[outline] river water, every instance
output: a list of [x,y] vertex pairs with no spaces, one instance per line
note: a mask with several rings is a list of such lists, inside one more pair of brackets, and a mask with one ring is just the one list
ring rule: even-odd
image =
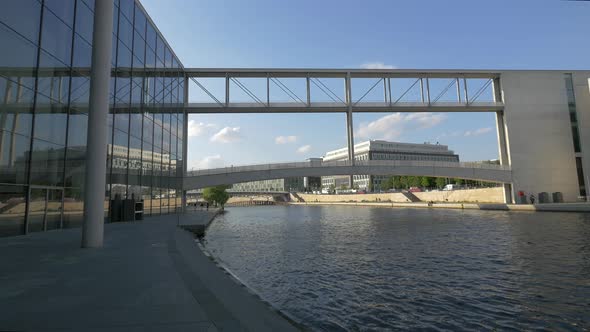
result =
[[447,330],[590,330],[590,214],[427,209],[401,209],[337,206],[264,206],[231,208],[211,224],[203,241],[208,251],[249,287],[290,317],[313,330],[407,330],[424,329]]

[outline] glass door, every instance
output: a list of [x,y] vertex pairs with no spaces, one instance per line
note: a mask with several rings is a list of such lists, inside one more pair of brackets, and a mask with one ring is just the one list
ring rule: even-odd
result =
[[30,191],[29,210],[27,226],[27,232],[34,232],[43,231],[57,229],[62,227],[63,197],[63,190],[59,189],[38,187],[31,187]]

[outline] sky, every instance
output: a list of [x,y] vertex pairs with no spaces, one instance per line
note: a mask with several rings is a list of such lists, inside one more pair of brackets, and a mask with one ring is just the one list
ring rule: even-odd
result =
[[[266,0],[165,0],[140,0],[185,67],[208,68],[387,68],[414,69],[587,69],[590,50],[587,34],[590,29],[590,2],[550,0],[451,0],[389,1],[309,0],[288,1]],[[324,155],[326,151],[344,147],[346,143],[345,114],[230,114],[190,115],[189,125],[188,163],[190,168],[204,168],[272,162],[297,161]],[[430,142],[448,145],[463,161],[495,159],[498,153],[494,113],[419,113],[355,113],[353,119],[356,144],[372,138],[417,143]],[[189,101],[212,101],[193,83],[189,90]],[[217,80],[202,80],[203,85],[222,100],[223,92]],[[287,80],[287,85],[302,98],[300,82]],[[248,101],[248,97],[231,87],[237,101]],[[271,98],[282,99],[287,98],[274,86]],[[339,95],[343,91],[336,83],[324,82]],[[241,81],[255,92],[258,88],[257,82]],[[378,99],[376,88],[365,100]],[[375,81],[357,83],[369,88]],[[312,95],[320,97],[321,93],[312,91]]]

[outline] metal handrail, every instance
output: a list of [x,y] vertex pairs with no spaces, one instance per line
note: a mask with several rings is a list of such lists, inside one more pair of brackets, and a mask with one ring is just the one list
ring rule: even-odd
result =
[[343,161],[318,161],[296,162],[276,163],[233,166],[220,168],[197,170],[192,170],[187,172],[187,176],[197,176],[234,173],[283,169],[302,168],[331,167],[351,167],[383,166],[400,167],[424,167],[447,168],[466,168],[492,170],[507,171],[511,170],[510,165],[504,165],[488,164],[472,162],[452,162],[430,161],[404,160],[356,160],[353,165],[349,160]]

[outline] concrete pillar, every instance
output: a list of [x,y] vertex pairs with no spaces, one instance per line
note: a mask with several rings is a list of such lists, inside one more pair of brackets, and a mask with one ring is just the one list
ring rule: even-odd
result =
[[[507,137],[507,133],[504,119],[504,115],[503,111],[497,111],[496,114],[496,123],[497,135],[499,154],[499,160],[501,165],[511,165]],[[510,183],[504,183],[503,185],[504,199],[505,203],[509,204],[511,203],[515,203],[513,199],[513,185]],[[500,86],[500,82],[499,78],[494,78],[492,87],[493,89],[494,102],[503,102],[502,94]]]
[[113,1],[95,0],[92,59],[90,86],[88,126],[87,135],[86,170],[84,193],[85,197],[84,210],[84,221],[82,231],[82,247],[91,248],[102,247],[104,231],[104,206],[106,178],[107,132],[107,118],[109,110],[109,88],[111,72],[111,51],[113,16]]
[[[352,166],[355,164],[354,153],[353,121],[352,102],[351,85],[351,77],[350,72],[348,72],[345,81],[345,93],[347,108],[346,116],[347,130],[347,134],[348,158]],[[353,177],[354,176],[350,175],[349,183],[349,187],[352,188],[353,186]]]
[[[187,164],[188,138],[188,115],[184,109],[183,111],[183,152],[182,150],[183,156],[183,166],[182,180],[181,182],[183,187],[182,192],[182,213],[186,212],[187,200],[187,194],[184,188],[184,180],[187,175],[187,168],[188,162]],[[185,76],[184,93],[184,104],[186,107],[188,103],[189,85],[189,80]]]

